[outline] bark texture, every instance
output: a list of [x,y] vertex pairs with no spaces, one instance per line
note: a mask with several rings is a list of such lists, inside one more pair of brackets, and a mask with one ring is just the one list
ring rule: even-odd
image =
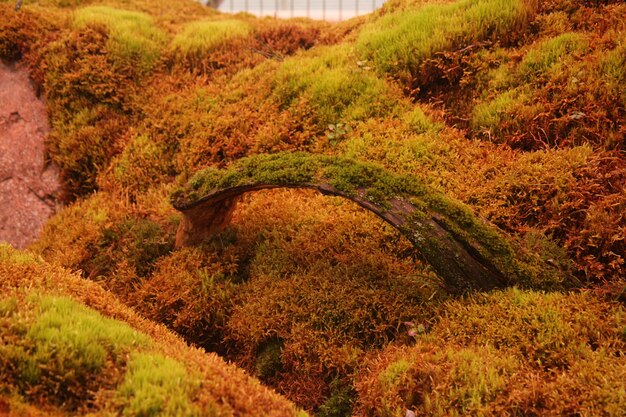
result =
[[480,254],[484,252],[478,243],[459,239],[454,233],[447,229],[441,215],[434,211],[424,214],[423,207],[418,208],[410,202],[396,198],[389,199],[384,206],[367,198],[367,190],[361,189],[349,195],[326,183],[315,184],[307,183],[280,184],[258,183],[215,190],[209,194],[192,202],[174,206],[184,214],[176,238],[176,246],[181,247],[196,244],[226,229],[240,196],[249,192],[271,188],[304,188],[315,189],[323,194],[344,197],[372,212],[400,231],[420,252],[424,261],[428,262],[444,280],[449,290],[455,292],[461,292],[471,290],[486,290],[506,286],[508,281],[504,273],[498,269],[492,261]]

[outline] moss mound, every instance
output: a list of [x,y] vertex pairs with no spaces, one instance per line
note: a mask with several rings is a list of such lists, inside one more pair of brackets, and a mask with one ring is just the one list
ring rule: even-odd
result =
[[296,415],[296,409],[289,403],[261,387],[253,380],[215,356],[191,348],[165,329],[139,317],[96,284],[86,281],[64,269],[53,267],[32,255],[1,245],[0,250],[0,319],[2,323],[0,374],[2,378],[0,394],[10,413],[29,405],[35,408],[45,403],[44,411],[99,414],[116,413],[124,415],[210,415],[214,414],[239,415],[263,413],[269,415]]
[[428,73],[426,62],[438,53],[455,49],[477,42],[489,40],[497,40],[504,43],[513,41],[516,36],[520,36],[532,18],[533,9],[531,1],[475,0],[465,0],[446,4],[420,5],[416,7],[388,14],[363,28],[359,35],[357,47],[363,57],[372,61],[378,70],[390,73],[401,80],[410,89],[428,88],[428,84],[436,80],[437,73]]
[[567,413],[616,416],[621,414],[624,406],[622,379],[625,365],[622,356],[624,348],[624,308],[617,304],[607,303],[590,293],[570,294],[546,294],[513,290],[477,296],[463,302],[455,301],[444,306],[438,323],[424,334],[416,334],[414,347],[389,348],[367,366],[371,371],[362,373],[356,387],[362,400],[360,411],[368,415],[389,416],[411,410],[417,415],[429,416],[442,415],[556,415]]

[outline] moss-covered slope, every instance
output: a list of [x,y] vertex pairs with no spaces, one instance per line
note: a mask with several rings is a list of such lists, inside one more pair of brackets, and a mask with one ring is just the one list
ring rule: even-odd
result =
[[[26,0],[18,13],[12,1],[0,1],[0,58],[24,64],[47,101],[52,128],[48,141],[50,159],[61,166],[68,203],[49,223],[32,250],[48,262],[97,282],[104,290],[86,284],[82,299],[42,290],[35,298],[24,297],[7,311],[24,312],[28,332],[40,317],[58,316],[57,301],[81,317],[82,323],[112,324],[84,309],[91,292],[111,291],[128,307],[169,327],[201,348],[220,353],[311,412],[323,416],[404,414],[408,408],[419,415],[498,415],[618,415],[622,405],[623,344],[618,339],[626,270],[625,39],[626,6],[623,1],[547,0],[390,0],[374,14],[334,25],[302,19],[280,21],[243,15],[224,16],[187,0],[64,1]],[[244,157],[304,151],[320,159],[337,158],[383,169],[392,178],[411,178],[446,201],[461,201],[469,218],[484,218],[516,241],[533,260],[525,288],[452,300],[440,278],[401,234],[349,201],[298,190],[262,190],[240,200],[226,229],[195,247],[176,250],[173,242],[182,217],[169,203],[168,196],[198,172],[224,172]],[[118,350],[105,346],[101,397],[92,404],[130,403],[132,389],[123,382],[128,369],[142,376],[145,366],[190,371],[195,367],[166,349],[167,341],[123,357],[125,366],[117,367]],[[65,413],[49,394],[67,377],[35,382],[21,373],[11,381],[12,404],[36,402],[45,414]],[[558,265],[572,266],[565,279],[584,293],[547,293],[563,283],[545,272]],[[210,404],[196,401],[196,383],[180,388],[192,411]],[[58,276],[30,266],[34,278],[65,282]],[[237,402],[255,398],[226,383]],[[16,346],[36,346],[11,329]],[[199,363],[214,357],[195,350]],[[137,354],[159,354],[158,359],[137,359]],[[571,335],[572,347],[553,333]],[[473,326],[472,336],[458,337]],[[594,338],[584,329],[598,328]]]
[[374,358],[359,378],[357,386],[361,401],[360,413],[374,416],[396,416],[410,410],[421,416],[506,415],[565,415],[573,412],[588,415],[618,416],[623,414],[625,402],[623,379],[626,375],[626,363],[623,357],[626,344],[624,306],[601,299],[592,293],[548,294],[511,289],[486,295],[474,295],[466,300],[448,303],[443,309],[440,321],[430,329],[419,323],[412,323],[415,341],[412,346],[390,347]]

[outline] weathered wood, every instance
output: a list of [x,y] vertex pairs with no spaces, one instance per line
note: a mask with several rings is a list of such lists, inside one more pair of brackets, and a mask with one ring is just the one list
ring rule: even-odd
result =
[[400,231],[418,250],[422,257],[443,278],[450,291],[487,290],[514,284],[521,285],[546,278],[554,282],[563,281],[566,269],[549,265],[541,256],[528,253],[512,238],[505,235],[500,230],[475,216],[470,209],[422,183],[412,176],[393,173],[380,166],[343,157],[288,152],[269,155],[257,155],[240,159],[224,169],[208,168],[197,173],[184,185],[171,194],[172,204],[184,214],[175,240],[178,247],[197,244],[221,231],[228,225],[240,196],[246,193],[269,188],[301,188],[314,189],[324,194],[346,198],[375,214]]
[[349,195],[328,184],[279,184],[257,183],[217,190],[187,205],[176,207],[184,214],[176,238],[176,246],[180,247],[197,244],[225,229],[228,225],[240,196],[246,193],[271,188],[305,188],[318,190],[321,194],[346,198],[375,214],[401,232],[420,252],[423,257],[445,281],[448,289],[454,292],[476,289],[487,290],[507,285],[507,278],[489,260],[480,255],[479,251],[456,239],[445,227],[435,212],[420,216],[420,220],[410,220],[417,209],[412,203],[398,199],[389,200],[390,208],[382,206],[367,199],[365,190],[359,190],[355,195]]

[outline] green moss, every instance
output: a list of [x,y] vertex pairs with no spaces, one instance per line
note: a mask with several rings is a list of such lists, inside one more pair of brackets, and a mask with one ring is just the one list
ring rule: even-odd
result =
[[150,340],[126,324],[104,317],[66,297],[31,294],[26,301],[19,301],[14,298],[4,299],[1,303],[9,307],[1,336],[3,343],[0,352],[6,361],[0,361],[0,372],[17,386],[22,393],[37,392],[49,401],[71,410],[80,407],[82,402],[90,400],[98,387],[109,384],[111,367],[124,366],[129,350],[151,346]]
[[152,139],[145,135],[140,135],[133,138],[120,155],[111,161],[112,175],[101,182],[113,182],[113,184],[106,184],[110,187],[119,190],[124,190],[132,195],[147,191],[150,187],[154,187],[168,178],[168,173],[172,172],[173,169],[171,165],[173,163],[170,152]]
[[542,76],[548,75],[552,72],[557,73],[561,71],[562,65],[566,65],[577,54],[582,54],[588,50],[588,43],[587,39],[584,35],[577,33],[566,33],[542,42],[529,51],[522,61],[517,71],[525,81],[531,82]]
[[494,140],[501,132],[503,120],[508,121],[515,109],[527,102],[528,98],[520,89],[512,89],[500,94],[492,100],[480,104],[472,110],[471,126],[474,131],[487,135],[490,139],[493,134]]
[[626,93],[624,87],[626,84],[626,39],[623,39],[617,47],[607,53],[603,58],[600,65],[600,73],[610,96],[620,100],[623,105],[626,106]]
[[17,299],[14,297],[10,297],[8,298],[0,299],[0,318],[9,317],[16,313],[18,308]]
[[444,126],[440,123],[434,121],[424,113],[424,111],[420,107],[416,107],[404,116],[404,121],[411,132],[417,134],[422,134],[430,132],[438,132],[442,130]]
[[186,24],[181,31],[174,38],[171,45],[181,56],[189,58],[191,57],[199,59],[203,56],[235,39],[243,38],[247,36],[251,33],[251,28],[249,24],[241,20],[221,20],[217,21],[197,21]]
[[283,343],[279,340],[272,340],[265,343],[261,348],[257,356],[255,366],[256,374],[261,380],[265,380],[274,376],[283,369],[283,366],[281,356]]
[[386,369],[379,375],[379,383],[383,386],[389,388],[395,385],[398,381],[409,369],[411,365],[406,359],[401,359],[388,365]]
[[106,318],[68,298],[46,296],[35,301],[38,309],[36,321],[29,329],[25,337],[32,342],[33,353],[22,369],[30,375],[30,382],[35,384],[39,378],[38,368],[43,365],[59,367],[58,372],[94,373],[102,369],[109,354],[114,361],[125,361],[124,353],[133,348],[150,345],[148,338],[125,324]]
[[74,17],[74,24],[77,28],[81,28],[100,25],[106,27],[110,34],[110,40],[109,47],[116,58],[120,60],[119,65],[136,66],[142,72],[147,72],[151,70],[160,56],[160,51],[166,40],[165,34],[153,25],[152,18],[146,14],[104,6],[89,6],[76,10]]
[[350,122],[388,114],[401,99],[394,94],[393,89],[366,67],[359,65],[350,46],[342,45],[332,47],[318,48],[313,52],[288,59],[281,65],[273,81],[274,94],[281,107],[288,108],[302,102],[309,106],[319,126],[325,129],[327,125]]
[[279,185],[283,184],[300,185],[328,183],[352,196],[357,190],[371,188],[374,195],[389,197],[411,193],[421,195],[426,189],[415,179],[390,174],[376,164],[358,162],[351,159],[301,153],[282,153],[241,158],[224,171],[210,168],[199,172],[193,176],[186,186],[181,187],[173,192],[172,199],[175,205],[182,206],[215,191],[225,188],[262,183]]
[[438,4],[421,6],[414,9],[384,15],[362,29],[357,42],[357,50],[361,56],[372,61],[379,71],[390,73],[411,84],[418,78],[421,64],[437,52],[446,51],[480,40],[492,38],[496,39],[512,36],[529,21],[530,9],[526,2],[519,0],[462,0],[449,4]]
[[0,261],[13,263],[23,265],[36,264],[40,262],[40,259],[33,254],[28,252],[14,250],[10,244],[2,242],[0,242]]
[[[128,367],[124,380],[118,389],[118,393],[125,404],[122,415],[127,416],[142,416],[147,417],[160,416],[169,417],[196,416],[200,415],[200,409],[192,402],[195,392],[200,388],[200,379],[186,370],[183,364],[159,354],[149,353],[133,353],[129,360]],[[205,409],[202,415],[217,416],[217,410]]]
[[351,384],[346,383],[336,378],[330,385],[331,394],[319,408],[316,413],[316,416],[321,417],[347,417],[352,415],[352,405],[355,392]]
[[[460,415],[466,415],[481,409],[485,405],[495,400],[500,392],[505,389],[508,380],[517,367],[516,361],[510,357],[499,357],[492,349],[487,349],[476,351],[472,349],[462,349],[458,351],[447,350],[446,355],[454,364],[449,387],[444,401],[453,404]],[[435,394],[424,402],[429,404],[435,409],[440,408],[435,404],[442,400]]]

